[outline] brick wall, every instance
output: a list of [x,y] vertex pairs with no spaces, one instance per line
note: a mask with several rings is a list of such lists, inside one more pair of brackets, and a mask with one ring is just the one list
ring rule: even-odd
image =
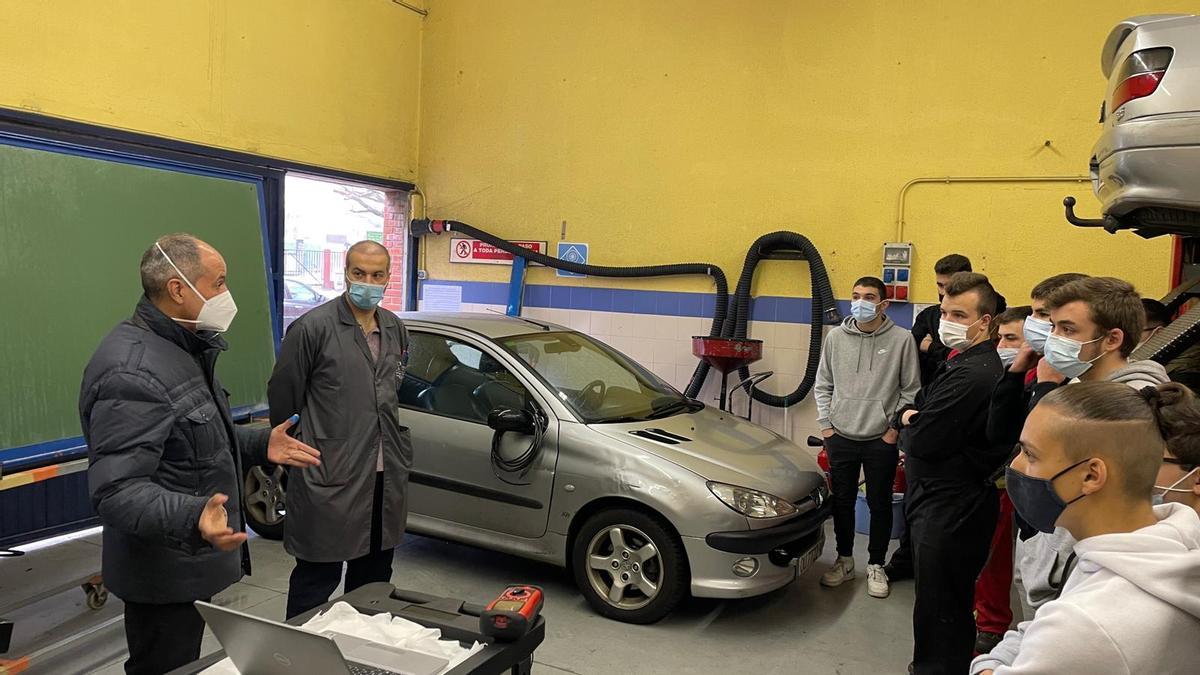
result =
[[383,243],[391,255],[391,280],[381,305],[391,311],[404,311],[407,293],[405,267],[406,246],[408,239],[408,194],[402,191],[386,191],[385,195],[383,235]]

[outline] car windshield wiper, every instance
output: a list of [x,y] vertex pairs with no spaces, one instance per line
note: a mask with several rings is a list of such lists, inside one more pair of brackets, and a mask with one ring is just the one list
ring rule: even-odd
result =
[[653,411],[646,419],[659,419],[671,416],[685,411],[690,412],[694,412],[698,410],[697,405],[703,406],[697,402],[683,398],[673,399],[664,405],[657,406],[652,405]]
[[643,422],[651,418],[647,417],[625,415],[627,416],[620,416],[603,418],[593,421],[594,424],[611,424],[628,423]]

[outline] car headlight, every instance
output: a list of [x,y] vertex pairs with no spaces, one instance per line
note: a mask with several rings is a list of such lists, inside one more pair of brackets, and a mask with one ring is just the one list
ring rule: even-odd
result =
[[770,494],[753,489],[709,481],[707,485],[711,492],[721,501],[736,512],[751,518],[772,518],[786,516],[796,513],[796,508],[790,502]]

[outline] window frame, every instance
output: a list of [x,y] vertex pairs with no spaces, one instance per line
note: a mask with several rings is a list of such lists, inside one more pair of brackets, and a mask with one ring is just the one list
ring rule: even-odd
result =
[[[460,335],[423,325],[406,324],[411,344],[415,336],[422,334],[434,336],[443,340],[454,341],[476,349],[494,358],[520,383],[543,414],[553,416],[551,405],[546,404],[544,392],[533,383],[541,384],[523,367],[514,367],[512,355],[489,337],[473,333],[469,336]],[[487,422],[407,404],[401,401],[398,407],[409,411],[468,423],[487,428]],[[431,386],[430,382],[414,377],[415,381]],[[410,377],[410,371],[406,370],[404,378]]]

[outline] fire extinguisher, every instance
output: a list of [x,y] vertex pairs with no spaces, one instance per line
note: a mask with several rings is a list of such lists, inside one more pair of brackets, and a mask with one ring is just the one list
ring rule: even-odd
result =
[[901,454],[897,467],[893,487],[893,494],[906,494],[907,484],[905,468],[905,456]]
[[827,451],[821,438],[814,436],[807,437],[807,445],[811,447],[820,447],[821,449],[816,456],[816,460],[818,465],[824,473],[828,489],[832,490],[831,473],[831,468]]

